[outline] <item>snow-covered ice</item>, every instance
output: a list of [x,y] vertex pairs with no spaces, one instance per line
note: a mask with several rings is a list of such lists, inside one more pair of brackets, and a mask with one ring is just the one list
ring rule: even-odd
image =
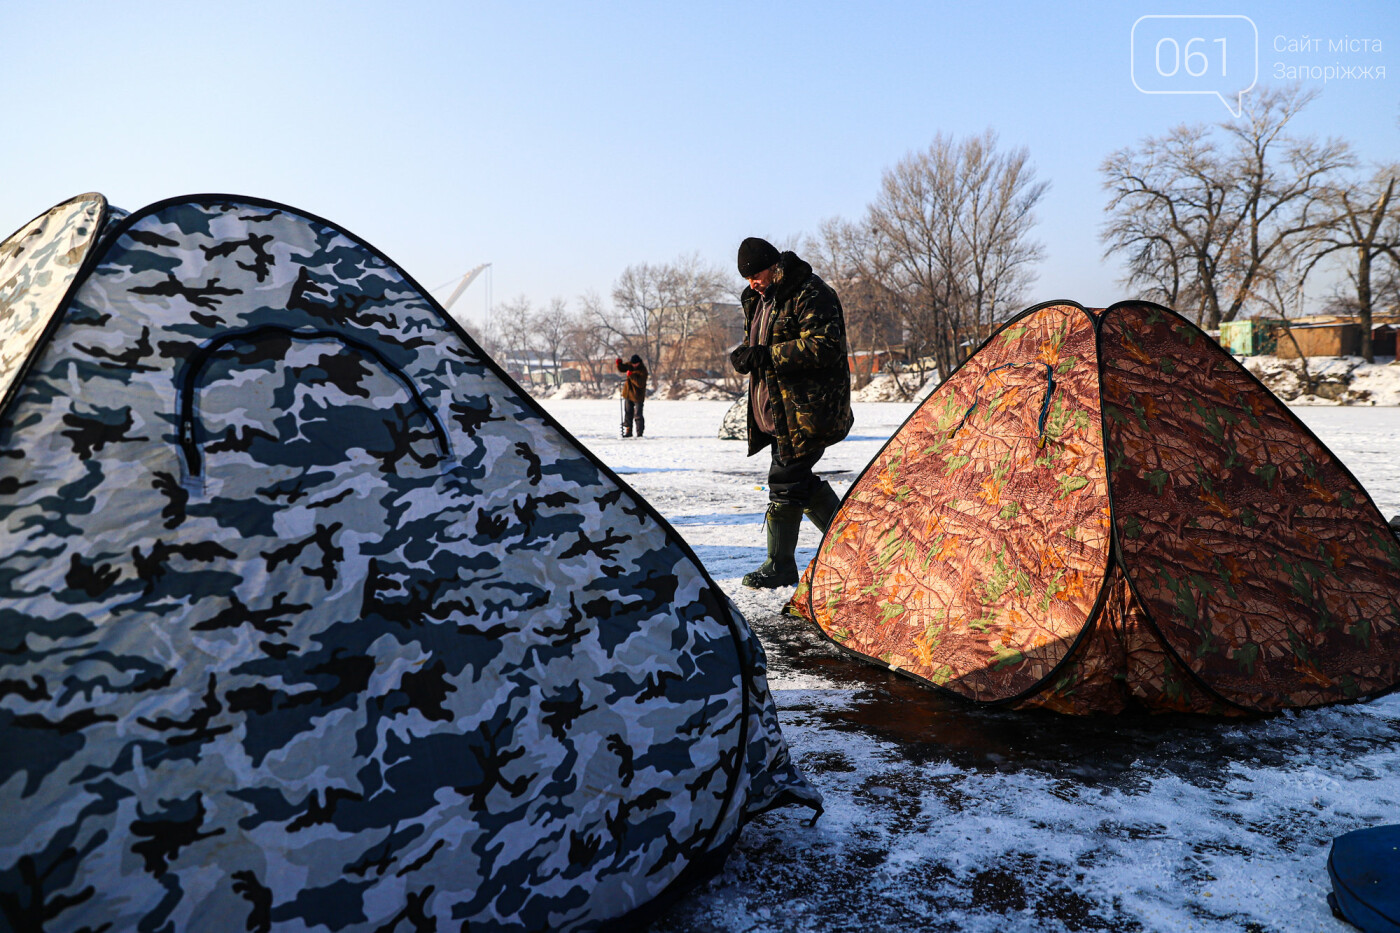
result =
[[[826,799],[826,813],[812,826],[805,810],[776,810],[748,826],[721,874],[685,898],[654,925],[660,931],[1116,931],[1347,931],[1327,910],[1326,856],[1332,838],[1353,829],[1400,820],[1400,694],[1366,703],[1231,723],[1188,717],[1113,717],[1087,719],[969,708],[870,666],[843,659],[804,624],[778,614],[792,590],[751,591],[738,581],[762,560],[767,454],[745,458],[745,444],[715,437],[727,402],[649,400],[645,439],[619,439],[616,401],[546,401],[547,409],[666,516],[740,608],[765,645],[784,732],[795,758]],[[1308,408],[1294,410],[1352,470],[1387,516],[1400,512],[1400,408]],[[818,467],[842,493],[913,409],[908,403],[858,404],[851,438],[830,450]],[[797,559],[805,565],[819,540],[805,522]]]

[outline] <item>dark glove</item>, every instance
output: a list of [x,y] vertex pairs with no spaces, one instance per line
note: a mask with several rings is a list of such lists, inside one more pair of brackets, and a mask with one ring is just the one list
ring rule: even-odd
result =
[[770,347],[759,345],[757,346],[740,346],[731,353],[731,361],[737,372],[744,374],[761,370],[771,365],[771,356]]

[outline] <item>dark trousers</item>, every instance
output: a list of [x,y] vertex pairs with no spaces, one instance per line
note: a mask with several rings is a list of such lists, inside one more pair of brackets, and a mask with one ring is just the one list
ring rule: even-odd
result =
[[635,419],[636,429],[634,433],[638,436],[643,436],[644,430],[644,420],[643,413],[644,399],[634,401],[624,399],[624,407],[623,428],[625,433],[633,433],[633,424]]
[[769,497],[771,503],[787,503],[806,507],[821,482],[813,472],[813,468],[824,454],[824,449],[812,455],[794,459],[785,463],[779,460],[776,442],[770,447],[772,459],[768,476]]

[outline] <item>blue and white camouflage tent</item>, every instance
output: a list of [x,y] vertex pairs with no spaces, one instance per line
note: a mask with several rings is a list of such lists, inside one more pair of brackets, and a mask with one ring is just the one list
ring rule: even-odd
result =
[[636,925],[718,867],[746,819],[778,804],[820,802],[790,761],[765,682],[763,652],[739,614],[666,521],[526,396],[409,277],[371,247],[332,224],[281,205],[230,196],[179,197],[124,216],[90,193],[53,208],[0,245],[0,805],[0,926],[16,929],[584,930]]

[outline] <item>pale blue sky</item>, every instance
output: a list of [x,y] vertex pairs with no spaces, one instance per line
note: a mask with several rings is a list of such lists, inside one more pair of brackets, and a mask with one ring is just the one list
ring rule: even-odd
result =
[[[993,127],[1007,146],[1028,145],[1039,176],[1053,184],[1038,213],[1047,257],[1028,302],[1060,297],[1101,305],[1125,296],[1097,240],[1104,200],[1097,168],[1108,152],[1174,125],[1229,117],[1215,97],[1141,94],[1130,80],[1130,33],[1145,14],[1237,14],[1251,17],[1259,34],[1259,81],[1271,84],[1274,65],[1386,66],[1388,77],[1305,83],[1322,91],[1300,123],[1305,131],[1348,137],[1365,159],[1400,159],[1400,3],[1122,3],[319,3],[97,3],[3,0],[0,4],[0,54],[8,118],[0,158],[0,236],[73,193],[97,189],[128,210],[177,194],[217,191],[271,198],[326,217],[374,243],[429,288],[488,260],[497,302],[522,293],[538,303],[592,289],[606,296],[624,266],[696,252],[729,270],[738,240],[751,233],[782,239],[813,231],[826,216],[857,217],[875,194],[882,171],[941,131],[961,136]],[[1330,53],[1328,39],[1380,38],[1382,52]],[[1274,52],[1277,37],[1323,39],[1317,53]],[[475,313],[484,305],[478,286],[462,300]]]

